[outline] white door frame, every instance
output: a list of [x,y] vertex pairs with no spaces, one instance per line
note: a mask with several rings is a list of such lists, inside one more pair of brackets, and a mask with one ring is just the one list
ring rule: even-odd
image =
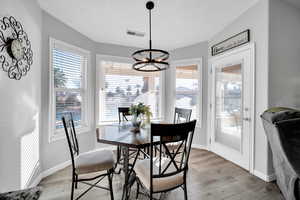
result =
[[[212,65],[213,61],[215,61],[244,51],[249,50],[250,50],[251,55],[250,56],[250,63],[252,71],[251,72],[251,77],[252,86],[251,90],[252,94],[252,100],[251,107],[252,105],[251,114],[251,120],[249,140],[249,171],[252,175],[254,172],[254,142],[255,121],[255,65],[255,45],[254,43],[250,43],[248,44],[243,46],[214,57],[211,57],[208,62],[209,69],[208,72],[208,88],[212,88],[214,86],[213,82]],[[212,89],[208,90],[208,105],[207,128],[207,134],[208,132],[207,139],[207,147],[211,152],[211,139],[213,132],[212,122],[214,115],[212,112],[212,101],[213,103],[212,96]]]

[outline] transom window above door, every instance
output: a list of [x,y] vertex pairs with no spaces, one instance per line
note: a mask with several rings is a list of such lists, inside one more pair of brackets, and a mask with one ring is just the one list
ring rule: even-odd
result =
[[130,63],[101,60],[98,65],[99,69],[97,74],[99,82],[99,123],[108,122],[118,121],[118,107],[129,107],[133,104],[141,102],[147,105],[150,105],[151,111],[153,114],[153,118],[157,119],[161,117],[161,80],[160,76],[161,72],[139,72],[132,69],[132,64]]

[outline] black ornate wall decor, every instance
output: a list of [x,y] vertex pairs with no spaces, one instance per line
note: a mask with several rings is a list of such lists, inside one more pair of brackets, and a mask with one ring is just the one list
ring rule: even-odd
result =
[[16,20],[13,16],[8,17],[3,17],[0,21],[0,67],[2,67],[3,71],[8,73],[8,77],[12,79],[19,80],[26,75],[30,68],[33,62],[33,53],[31,49],[31,44],[28,38],[27,34],[24,30],[20,22]]

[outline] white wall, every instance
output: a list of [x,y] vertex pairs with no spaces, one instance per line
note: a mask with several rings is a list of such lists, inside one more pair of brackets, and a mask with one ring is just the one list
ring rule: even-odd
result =
[[34,176],[35,168],[39,161],[39,139],[41,111],[40,107],[41,87],[41,33],[42,25],[41,18],[42,16],[41,11],[35,0],[1,0],[0,12],[0,16],[13,16],[22,23],[24,30],[26,31],[31,42],[33,53],[33,64],[27,75],[18,81],[9,79],[6,73],[0,70],[0,112],[1,110],[0,120],[0,192],[17,189],[19,189],[24,186],[31,176]]
[[269,84],[269,102],[270,106],[283,106],[300,108],[300,36],[300,9],[282,0],[272,0],[270,3],[270,55]]
[[114,56],[129,57],[137,48],[110,44],[100,43],[96,43],[63,23],[45,12],[43,12],[43,35],[42,33],[43,41],[43,60],[42,83],[43,87],[42,94],[42,104],[43,114],[42,121],[43,133],[41,151],[42,149],[43,165],[43,170],[47,170],[70,159],[69,151],[67,145],[67,143],[65,139],[49,142],[49,129],[48,125],[49,119],[49,68],[49,36],[54,38],[90,51],[91,55],[90,75],[88,79],[90,83],[92,112],[92,132],[81,134],[78,137],[80,147],[80,151],[83,152],[96,148],[102,147],[105,145],[100,145],[96,143],[95,120],[95,109],[94,105],[95,100],[96,80],[96,54],[110,55]]
[[261,121],[260,116],[261,113],[268,108],[268,59],[269,31],[268,27],[269,21],[269,0],[260,0],[258,3],[249,9],[242,15],[240,16],[222,31],[214,36],[209,42],[209,47],[229,37],[250,28],[251,34],[251,42],[254,42],[256,46],[256,72],[255,76],[256,78],[255,82],[256,86],[255,99],[256,103],[255,110],[255,150],[254,154],[255,158],[254,163],[254,170],[260,173],[265,175],[269,174],[269,163],[272,163],[268,160],[270,153],[267,141]]
[[[0,192],[8,191],[22,188],[31,183],[42,172],[64,162],[69,160],[70,156],[67,147],[66,140],[60,140],[50,143],[48,139],[49,135],[48,129],[49,109],[49,36],[57,39],[85,49],[91,51],[91,69],[90,77],[92,96],[92,105],[94,105],[96,53],[117,56],[129,57],[137,48],[114,45],[100,43],[96,43],[67,26],[41,10],[35,0],[1,0],[0,16],[11,15],[15,16],[21,22],[31,41],[34,57],[33,64],[28,74],[19,81],[9,79],[6,73],[0,70],[0,108],[1,112],[0,119]],[[92,150],[95,146],[95,131],[80,135],[79,139],[81,151]]]
[[[90,65],[91,69],[91,75],[95,74],[94,73],[95,59],[94,46],[94,42],[89,39],[78,32],[74,30],[57,20],[51,16],[44,12],[43,13],[43,27],[42,36],[43,40],[42,47],[43,52],[42,87],[42,129],[43,135],[41,138],[41,144],[42,166],[43,170],[46,170],[64,162],[70,160],[70,155],[67,144],[67,142],[65,139],[49,142],[49,119],[50,115],[49,108],[49,38],[52,37],[78,47],[82,48],[91,52],[91,61]],[[94,148],[95,135],[94,131],[90,131],[92,132],[80,134],[78,138],[80,145],[80,151],[83,152],[90,150]],[[88,81],[91,85],[94,81],[94,76],[90,76]],[[92,105],[91,109],[92,111],[94,108]],[[92,88],[91,90],[93,93],[94,91]],[[92,97],[95,95],[92,93]],[[93,105],[93,100],[91,104]]]
[[[203,62],[202,77],[200,79],[202,86],[202,96],[199,98],[202,98],[202,115],[200,116],[202,121],[201,128],[198,127],[196,128],[193,143],[194,145],[200,147],[206,146],[207,137],[206,131],[207,131],[206,127],[207,123],[207,113],[208,87],[207,83],[208,83],[207,77],[208,71],[207,63],[208,55],[208,42],[200,42],[200,43],[193,45],[177,49],[170,51],[170,59],[172,62],[175,61],[190,59],[199,58],[201,57]],[[171,84],[175,83],[172,81],[174,77],[170,77],[176,75],[167,71],[166,74],[166,102],[173,102],[174,95],[174,91],[169,88],[173,88]],[[166,116],[167,120],[173,120],[173,112],[166,112]],[[166,103],[166,111],[174,110],[174,106],[169,103]]]

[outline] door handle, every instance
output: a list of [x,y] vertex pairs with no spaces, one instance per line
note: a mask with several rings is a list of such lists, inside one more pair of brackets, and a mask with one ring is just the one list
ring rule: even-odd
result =
[[242,119],[245,121],[249,121],[250,123],[251,119],[247,117]]

